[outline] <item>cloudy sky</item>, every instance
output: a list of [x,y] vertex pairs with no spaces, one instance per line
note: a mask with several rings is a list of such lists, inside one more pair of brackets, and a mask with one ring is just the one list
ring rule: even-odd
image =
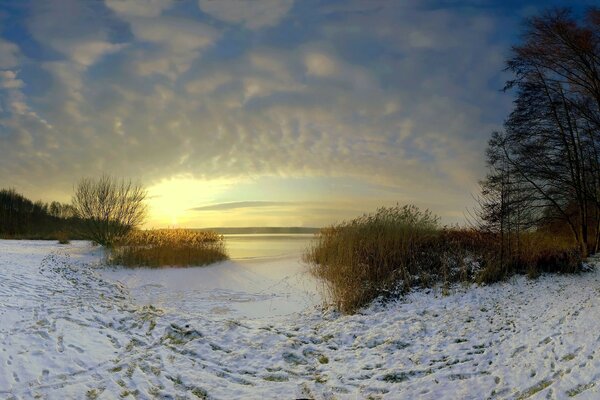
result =
[[591,5],[594,1],[382,0],[339,1],[329,0],[59,0],[46,1],[0,0],[0,188],[13,187],[32,199],[69,201],[75,183],[81,178],[109,174],[137,179],[149,188],[150,226],[319,226],[358,215],[384,205],[411,203],[433,210],[447,223],[463,221],[484,171],[483,152],[490,132],[499,129],[511,106],[512,94],[500,92],[507,75],[501,70],[511,44],[516,43],[523,18],[537,13],[549,5]]

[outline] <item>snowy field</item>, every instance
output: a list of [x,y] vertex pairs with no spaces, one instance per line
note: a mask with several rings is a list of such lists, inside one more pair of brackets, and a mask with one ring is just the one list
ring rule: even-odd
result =
[[102,267],[100,253],[82,242],[64,246],[42,241],[0,241],[0,399],[132,398],[281,399],[303,398],[328,399],[487,399],[600,398],[600,271],[573,276],[544,276],[534,282],[521,277],[489,287],[456,288],[451,295],[444,297],[435,292],[416,292],[399,303],[373,307],[356,316],[342,316],[321,309],[319,293],[295,255],[230,261],[206,268],[128,270]]

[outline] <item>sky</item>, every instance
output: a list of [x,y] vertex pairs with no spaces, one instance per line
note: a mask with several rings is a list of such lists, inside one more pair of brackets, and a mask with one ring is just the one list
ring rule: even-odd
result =
[[492,131],[500,129],[511,108],[512,94],[501,91],[508,76],[503,70],[512,45],[517,44],[524,19],[552,6],[573,6],[579,11],[594,1],[388,0],[54,0],[48,1],[0,0],[0,188],[14,188],[31,199],[70,201],[74,185],[82,178],[108,174],[134,180],[149,188],[147,227],[281,226],[323,226],[368,213],[382,206],[413,204],[434,211],[446,224],[464,223],[485,172],[484,149]]

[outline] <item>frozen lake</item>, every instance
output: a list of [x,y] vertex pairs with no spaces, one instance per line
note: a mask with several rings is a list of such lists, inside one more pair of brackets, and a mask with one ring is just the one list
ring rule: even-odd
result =
[[231,259],[245,259],[260,258],[283,257],[295,257],[299,258],[304,251],[309,245],[314,236],[313,234],[237,234],[235,235],[225,235],[226,245]]
[[248,234],[246,235],[226,235],[226,241],[231,260],[204,267],[166,268],[109,268],[102,271],[103,276],[112,281],[118,281],[128,287],[134,301],[141,305],[152,305],[188,315],[212,315],[216,318],[245,317],[265,317],[283,315],[302,311],[307,308],[321,303],[321,298],[317,283],[308,273],[300,258],[313,236],[300,234],[296,235]]

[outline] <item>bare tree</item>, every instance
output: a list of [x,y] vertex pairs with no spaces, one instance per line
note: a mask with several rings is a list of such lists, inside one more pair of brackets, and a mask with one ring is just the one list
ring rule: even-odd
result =
[[139,184],[134,184],[130,180],[118,179],[105,175],[96,180],[87,178],[83,179],[77,184],[72,200],[72,204],[77,216],[83,220],[83,234],[89,239],[108,247],[112,246],[116,240],[144,222],[146,214],[146,206],[144,202],[147,196],[147,191]]
[[478,223],[477,228],[482,231],[491,233],[497,236],[498,240],[500,261],[503,266],[510,262],[514,255],[519,254],[521,233],[533,229],[539,221],[542,211],[539,206],[539,202],[535,194],[513,167],[507,158],[504,149],[504,135],[495,131],[489,142],[487,152],[487,163],[489,171],[485,179],[480,182],[481,192],[476,198],[478,205],[475,211],[475,219]]
[[516,214],[523,212],[538,219],[538,225],[551,219],[563,221],[579,244],[583,256],[597,249],[600,242],[600,12],[596,9],[589,9],[584,20],[579,22],[568,9],[554,9],[527,21],[521,44],[514,47],[506,69],[515,75],[507,84],[507,89],[514,88],[517,92],[514,109],[505,123],[505,132],[494,134],[489,149],[500,163],[487,161],[493,172],[487,179],[486,187],[503,191],[497,208],[501,229],[511,231]]

